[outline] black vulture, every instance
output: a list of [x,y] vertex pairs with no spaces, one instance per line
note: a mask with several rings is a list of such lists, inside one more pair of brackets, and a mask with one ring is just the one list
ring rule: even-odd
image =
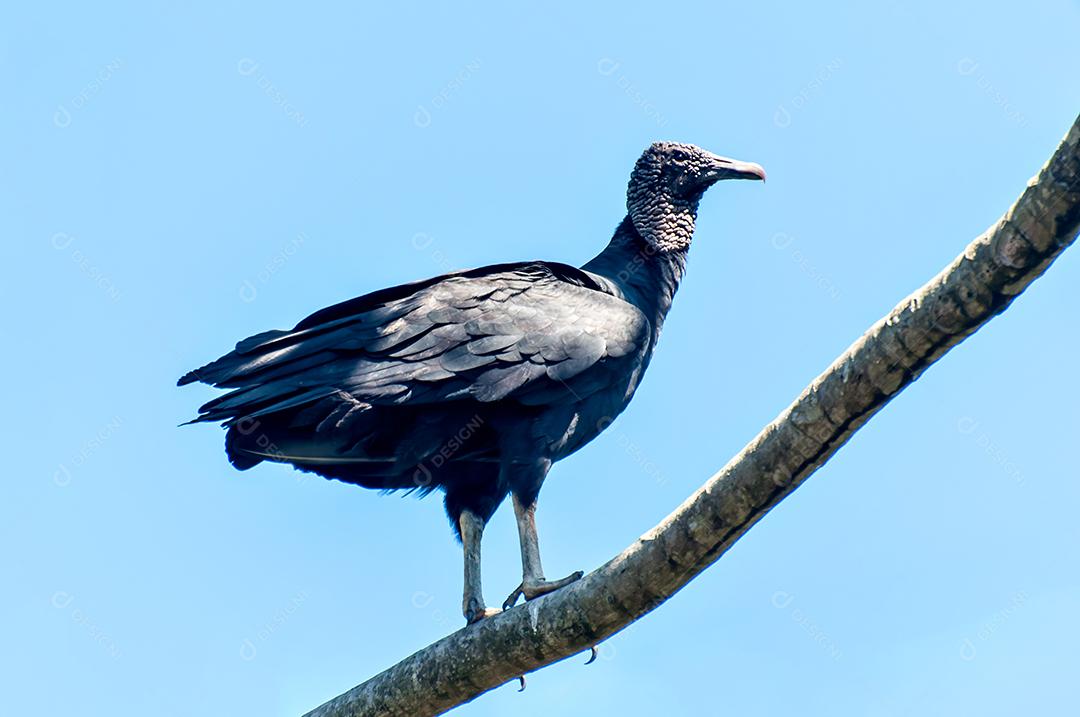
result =
[[552,465],[594,439],[627,405],[643,377],[685,268],[699,202],[706,189],[721,179],[765,179],[760,165],[723,158],[686,143],[656,142],[643,153],[630,175],[626,214],[605,250],[580,268],[549,261],[510,263],[457,272],[382,290],[317,311],[289,330],[272,330],[241,340],[232,352],[180,378],[179,386],[198,381],[231,390],[203,405],[195,421],[223,421],[228,459],[242,471],[265,461],[281,462],[333,479],[384,491],[444,491],[446,511],[464,548],[464,615],[470,623],[497,612],[484,606],[480,575],[480,545],[484,527],[508,493],[512,497],[521,547],[523,580],[503,605],[506,610],[520,598],[533,599],[581,578],[581,571],[560,580],[547,581],[541,566],[535,519],[537,495]]

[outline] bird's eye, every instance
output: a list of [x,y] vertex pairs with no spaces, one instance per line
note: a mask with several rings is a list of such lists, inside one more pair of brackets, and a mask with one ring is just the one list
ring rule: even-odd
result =
[[677,161],[683,162],[689,159],[689,155],[685,152],[681,150],[675,150],[673,153],[673,158]]

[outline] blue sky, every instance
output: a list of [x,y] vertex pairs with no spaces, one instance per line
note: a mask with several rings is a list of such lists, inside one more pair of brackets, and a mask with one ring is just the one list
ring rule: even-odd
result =
[[[546,568],[553,575],[595,568],[665,516],[777,414],[863,330],[938,271],[1010,204],[1076,117],[1080,3],[1056,1],[1025,4],[890,2],[877,7],[727,3],[451,8],[411,4],[283,9],[256,4],[25,4],[5,8],[0,26],[0,73],[6,92],[0,120],[0,226],[9,240],[3,365],[9,462],[0,507],[3,712],[96,715],[298,715],[460,626],[461,560],[437,499],[386,497],[269,465],[241,474],[227,465],[216,426],[177,427],[212,390],[174,387],[175,378],[253,332],[290,325],[314,309],[382,286],[485,263],[538,257],[580,264],[601,248],[624,213],[625,180],[639,152],[654,139],[682,140],[767,167],[769,183],[722,183],[704,199],[689,270],[652,367],[630,409],[596,442],[556,467],[541,497],[540,526]],[[533,675],[524,695],[507,685],[458,710],[457,715],[735,714],[882,715],[1061,713],[1076,703],[1080,604],[1077,442],[1080,251],[1072,250],[1007,312],[929,371],[720,561],[666,605],[605,644],[595,665],[576,658]],[[511,512],[504,506],[486,532],[484,578],[493,605],[521,579]]]

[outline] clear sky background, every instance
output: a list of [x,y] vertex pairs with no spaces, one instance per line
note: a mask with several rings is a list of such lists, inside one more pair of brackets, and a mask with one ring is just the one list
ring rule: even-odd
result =
[[[704,198],[689,271],[650,371],[630,408],[603,437],[555,468],[541,497],[540,534],[549,575],[594,569],[660,520],[754,436],[867,327],[943,267],[1006,209],[1053,150],[1080,108],[1080,3],[1025,3],[746,4],[728,3],[449,8],[407,4],[289,9],[212,3],[8,4],[0,19],[0,228],[5,239],[3,356],[6,474],[0,500],[0,683],[4,715],[299,715],[460,626],[461,558],[438,499],[388,497],[266,464],[241,475],[226,463],[217,426],[178,427],[213,390],[174,387],[175,378],[261,329],[287,327],[319,307],[387,285],[490,262],[540,258],[580,264],[601,249],[624,214],[625,179],[641,150],[656,138],[681,140],[767,167],[769,183],[721,183]],[[524,695],[507,685],[458,710],[460,716],[755,714],[850,715],[1066,714],[1080,703],[1080,539],[1076,355],[1080,354],[1080,249],[1072,249],[1006,313],[931,369],[711,569],[651,615],[610,640],[588,668],[583,655],[532,675]],[[486,533],[484,573],[488,603],[497,604],[521,579],[512,513],[505,505]]]

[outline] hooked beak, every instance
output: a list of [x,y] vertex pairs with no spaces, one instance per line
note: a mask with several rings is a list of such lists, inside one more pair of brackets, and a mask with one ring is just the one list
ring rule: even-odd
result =
[[737,179],[766,180],[766,173],[762,166],[756,163],[742,161],[710,154],[710,164],[701,177],[710,184],[724,179]]

